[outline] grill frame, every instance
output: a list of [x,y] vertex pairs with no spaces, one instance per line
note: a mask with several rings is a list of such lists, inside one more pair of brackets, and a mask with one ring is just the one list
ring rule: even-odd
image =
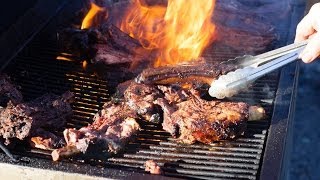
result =
[[[284,175],[282,166],[285,159],[285,155],[287,143],[290,143],[290,125],[292,121],[292,112],[294,109],[294,103],[298,74],[298,63],[293,63],[281,69],[279,84],[274,103],[274,107],[271,122],[272,126],[269,128],[263,154],[264,156],[261,160],[262,166],[260,172],[260,179],[277,179]],[[65,161],[55,163],[42,158],[32,157],[33,158],[24,157],[25,161],[15,164],[27,167],[46,169],[57,171],[62,171],[66,173],[73,173],[86,174],[92,176],[115,178],[139,178],[168,179],[175,179],[171,177],[155,176],[147,174],[135,172],[135,169],[127,169],[127,170],[112,168],[101,168],[82,163],[78,163]],[[0,163],[12,163],[5,155],[0,153]],[[294,28],[297,22],[291,22],[291,27]],[[12,57],[14,57],[18,52],[17,50],[13,52]],[[27,41],[20,45],[23,47],[27,42]],[[292,31],[291,34],[287,36],[292,38]],[[9,61],[13,58],[5,58]],[[6,64],[5,64],[0,68],[4,68]],[[65,6],[65,3],[60,5]]]

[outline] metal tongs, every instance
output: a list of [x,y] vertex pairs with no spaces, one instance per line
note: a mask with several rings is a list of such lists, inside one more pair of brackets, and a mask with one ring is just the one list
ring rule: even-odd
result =
[[309,41],[305,41],[303,42],[288,45],[281,48],[270,51],[256,56],[246,56],[238,57],[234,59],[223,62],[222,64],[233,65],[237,67],[238,69],[220,77],[212,83],[208,93],[213,97],[221,99],[225,97],[230,97],[236,94],[240,91],[246,88],[257,79],[277,69],[294,61],[298,59],[301,52],[305,47]]

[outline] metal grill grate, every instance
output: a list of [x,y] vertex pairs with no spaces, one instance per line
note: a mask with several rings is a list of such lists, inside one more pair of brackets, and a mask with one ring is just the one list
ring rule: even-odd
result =
[[[205,179],[233,179],[237,178],[246,179],[256,179],[259,174],[259,170],[270,119],[248,123],[248,130],[244,136],[234,141],[223,141],[214,143],[210,145],[197,144],[193,145],[183,145],[175,143],[169,134],[162,130],[161,125],[147,123],[141,124],[142,130],[135,141],[129,144],[125,152],[117,156],[102,160],[98,162],[85,160],[84,162],[108,168],[112,167],[143,172],[145,161],[151,159],[157,162],[162,166],[166,176],[183,177]],[[76,101],[73,105],[74,115],[72,119],[67,123],[67,128],[79,128],[90,123],[93,116],[102,106],[104,102],[108,101],[111,93],[114,87],[110,86],[108,80],[101,79],[93,72],[83,70],[82,64],[77,61],[72,60],[76,57],[58,51],[54,42],[50,43],[46,42],[46,47],[42,47],[40,42],[35,42],[31,44],[11,62],[6,71],[21,88],[23,95],[27,101],[48,92],[60,94],[69,89],[76,94]],[[239,95],[231,99],[262,105],[266,110],[269,117],[272,115],[272,105],[277,87],[278,73],[276,72],[260,79],[248,92]],[[19,153],[27,156],[44,158],[50,160],[50,152],[34,149],[23,149]],[[222,59],[231,58],[239,54],[232,54],[229,50],[223,49],[227,51],[216,52],[214,53]],[[83,162],[81,158],[79,159],[73,159],[78,162]],[[112,72],[112,68],[105,70]],[[62,60],[57,60],[58,55]]]

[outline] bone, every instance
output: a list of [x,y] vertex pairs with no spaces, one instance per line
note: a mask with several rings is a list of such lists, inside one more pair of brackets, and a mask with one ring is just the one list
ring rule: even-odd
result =
[[170,66],[155,68],[150,68],[146,69],[135,79],[137,83],[152,84],[159,84],[163,85],[179,83],[185,84],[186,83],[195,83],[206,84],[210,85],[213,81],[221,75],[231,71],[237,67],[233,66],[221,65],[217,64],[215,65],[202,62],[195,62],[191,64],[186,64],[180,65]]

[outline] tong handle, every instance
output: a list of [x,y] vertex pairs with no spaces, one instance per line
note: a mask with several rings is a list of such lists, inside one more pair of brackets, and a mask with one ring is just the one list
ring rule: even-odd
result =
[[256,56],[254,56],[258,59],[274,59],[282,56],[286,54],[290,54],[290,53],[298,50],[303,47],[304,47],[308,44],[308,40],[307,40],[297,43],[290,44],[286,46],[270,51]]
[[246,84],[250,83],[263,76],[277,69],[294,61],[298,59],[300,53],[303,49],[303,47],[301,47],[297,49],[296,48],[295,52],[288,54],[276,59],[276,60],[269,62],[258,67],[253,70],[252,71],[249,76],[247,76],[234,82],[230,83],[225,86],[228,88],[236,88],[237,86],[241,86],[242,84]]
[[285,55],[288,54],[298,51],[300,51],[300,49],[305,47],[308,43],[308,40],[297,43],[295,43],[282,47],[268,52],[255,56],[251,62],[245,63],[245,62],[242,64],[244,67],[249,66],[253,67],[257,67],[262,64]]

